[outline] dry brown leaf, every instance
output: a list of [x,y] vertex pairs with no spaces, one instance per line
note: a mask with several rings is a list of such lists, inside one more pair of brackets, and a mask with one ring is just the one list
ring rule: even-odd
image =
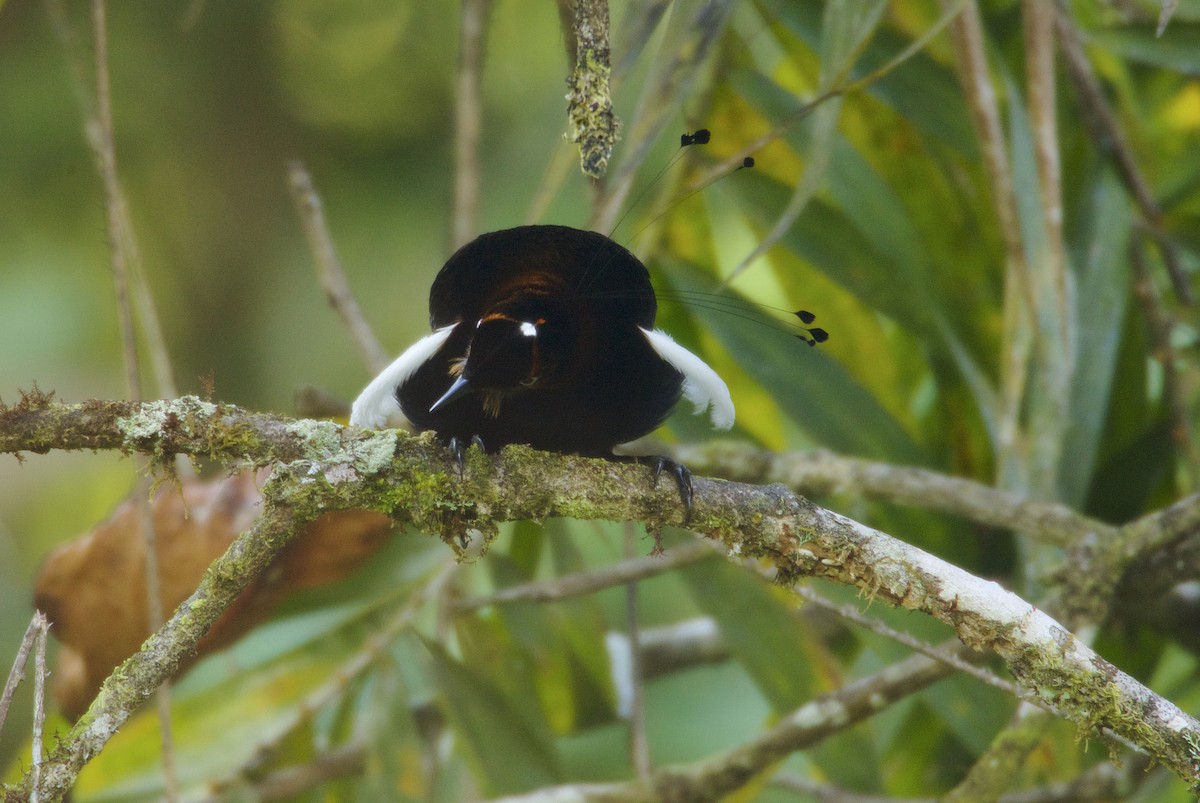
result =
[[[146,553],[138,505],[129,499],[93,530],[54,550],[42,564],[35,590],[35,605],[49,616],[62,647],[55,677],[55,694],[64,713],[73,719],[85,710],[112,669],[135,652],[150,633],[145,574]],[[295,537],[266,572],[249,586],[202,639],[193,658],[181,671],[208,653],[232,643],[265,618],[274,605],[293,593],[340,579],[378,551],[392,527],[388,517],[366,510],[327,513]],[[217,481],[186,480],[181,488],[162,489],[152,502],[163,612],[168,615],[195,590],[205,570],[257,516],[261,502],[255,473],[243,473]]]

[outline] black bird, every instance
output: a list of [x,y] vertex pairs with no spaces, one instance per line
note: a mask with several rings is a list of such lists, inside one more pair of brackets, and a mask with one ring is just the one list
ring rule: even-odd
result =
[[[726,385],[706,363],[654,327],[657,304],[647,269],[631,252],[602,234],[556,225],[536,225],[486,233],[459,249],[444,265],[431,286],[429,307],[432,332],[412,345],[365,388],[353,405],[350,424],[373,428],[393,426],[415,431],[432,430],[452,445],[460,462],[465,445],[475,440],[491,452],[513,442],[549,451],[615,459],[614,449],[657,428],[682,396],[694,404],[696,414],[709,410],[714,428],[728,429],[734,422],[734,408]],[[655,473],[669,467],[678,482],[685,506],[690,508],[690,482],[687,470],[671,461],[655,457]]]

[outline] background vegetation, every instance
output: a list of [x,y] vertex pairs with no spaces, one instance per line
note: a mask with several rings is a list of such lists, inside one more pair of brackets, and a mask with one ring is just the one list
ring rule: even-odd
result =
[[[563,32],[551,3],[504,0],[488,8],[483,86],[477,231],[534,220],[610,229],[623,208],[632,208],[613,236],[645,256],[662,294],[661,325],[707,357],[731,385],[740,418],[732,439],[778,453],[824,447],[840,453],[961,476],[1119,524],[1195,495],[1199,469],[1192,432],[1200,396],[1193,297],[1200,254],[1200,4],[1182,1],[1159,38],[1157,3],[697,2],[614,4],[615,106],[626,127],[607,184],[596,192],[578,175],[575,148],[565,141]],[[559,602],[453,607],[497,588],[591,571],[631,555],[623,526],[555,521],[511,526],[483,560],[460,565],[438,540],[405,533],[356,577],[296,601],[236,647],[203,663],[175,688],[174,733],[182,785],[190,797],[211,784],[233,800],[285,765],[317,767],[311,799],[445,799],[518,793],[561,781],[629,779],[645,754],[654,766],[693,761],[744,742],[804,702],[905,657],[910,648],[829,615],[717,557],[638,582],[634,618],[642,629],[692,623],[686,644],[714,649],[648,680],[637,708],[648,748],[639,754],[610,662],[630,624],[631,587],[620,585]],[[180,391],[290,414],[295,389],[310,382],[350,399],[369,376],[320,290],[285,176],[288,159],[312,168],[348,278],[383,342],[397,350],[427,330],[425,292],[454,240],[453,155],[460,8],[450,3],[278,0],[270,3],[112,4],[109,47],[118,163],[147,281],[157,302]],[[5,3],[0,14],[0,393],[8,402],[34,383],[66,400],[126,396],[100,185],[82,125],[91,91],[89,13],[84,4]],[[782,800],[839,790],[904,797],[941,795],[959,784],[1021,713],[1012,695],[957,674],[781,762],[743,792],[749,799]],[[0,644],[16,645],[28,620],[32,579],[46,550],[91,526],[131,491],[133,463],[106,455],[51,455],[0,463]],[[846,482],[817,500],[1051,607],[1064,596],[1063,551],[1016,530],[872,499]],[[1184,563],[1170,591],[1118,599],[1115,614],[1071,608],[1067,619],[1115,664],[1191,712],[1197,711],[1194,563]],[[1064,721],[1044,722],[999,792],[1099,778],[1108,798],[1188,800],[1184,783]],[[162,795],[157,719],[146,710],[84,771],[76,800],[152,800]],[[833,338],[818,350],[684,294],[713,291],[732,276],[734,289],[764,304],[814,310]],[[816,582],[809,587],[931,643],[951,637],[950,629]],[[638,203],[632,200],[673,153],[679,132],[708,126],[714,143],[688,156]],[[758,162],[654,218],[657,212],[750,150]],[[710,437],[696,420],[678,415],[665,437],[690,442]],[[6,725],[0,757],[16,762],[27,722]],[[733,467],[698,457],[700,472],[734,473]],[[396,632],[379,650],[369,638],[388,625]],[[336,670],[366,656],[353,678]],[[690,537],[668,532],[668,553]],[[1081,786],[1057,799],[1086,799]]]

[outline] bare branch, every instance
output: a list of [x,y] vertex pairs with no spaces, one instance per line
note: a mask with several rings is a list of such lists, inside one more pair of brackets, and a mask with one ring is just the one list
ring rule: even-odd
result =
[[1118,528],[1078,513],[1061,504],[1032,501],[1023,496],[971,480],[924,469],[899,466],[837,455],[827,451],[779,453],[731,442],[716,442],[709,444],[675,446],[671,451],[674,458],[700,472],[755,484],[782,483],[802,494],[852,493],[879,500],[945,512],[984,524],[1011,529],[1025,536],[1054,545],[1068,545],[1089,537],[1106,542],[1116,537]]
[[696,801],[720,800],[790,753],[821,741],[828,735],[875,714],[897,700],[916,692],[949,675],[954,670],[925,656],[915,655],[875,674],[852,682],[838,690],[806,703],[759,737],[722,754],[690,764],[660,769],[647,780],[607,784],[578,784],[539,790],[531,794],[502,798],[503,803],[518,803],[558,799],[586,801],[641,801],[645,800]]
[[[363,744],[357,742],[330,749],[307,764],[287,766],[269,772],[253,784],[253,799],[259,803],[296,800],[302,793],[341,778],[360,775],[366,765],[366,751]],[[245,799],[235,793],[211,797],[210,802]]]
[[[645,694],[645,680],[642,656],[642,639],[640,623],[638,581],[630,581],[625,584],[626,622],[626,635],[629,647],[628,673],[626,678],[614,677],[616,683],[628,682],[629,688],[629,708],[627,717],[629,726],[629,746],[631,762],[636,777],[642,779],[649,777],[652,766],[646,727]],[[630,522],[624,522],[624,551],[627,561],[635,556],[637,548],[637,539],[634,525]]]
[[[151,330],[155,337],[154,353],[163,385],[174,385],[172,374],[154,303],[143,275],[139,274],[136,281],[131,279],[132,267],[138,262],[136,240],[117,171],[108,62],[107,8],[105,0],[93,0],[92,7],[96,89],[96,115],[89,123],[89,139],[96,154],[100,175],[103,183],[113,282],[116,296],[129,398],[139,401],[143,396],[130,284],[136,284],[142,306],[152,324]],[[149,502],[150,484],[148,477],[143,476],[135,484],[134,492],[140,504],[146,548],[145,568],[150,631],[157,630],[162,621],[156,539]],[[168,687],[164,685],[159,691],[157,700],[167,801],[171,803],[178,799],[178,784],[175,768]],[[40,743],[34,757],[40,757]],[[34,792],[38,792],[38,784],[35,778]],[[44,650],[44,635],[39,642]]]
[[342,319],[365,365],[372,374],[382,371],[390,361],[363,314],[348,284],[326,223],[321,200],[314,187],[310,173],[300,161],[293,161],[288,164],[289,183],[315,260],[319,278],[330,304]]
[[1028,704],[1022,704],[1005,727],[994,737],[986,750],[973,764],[960,783],[943,797],[949,803],[993,803],[1009,787],[1031,752],[1041,741],[1052,720],[1045,710]]
[[39,790],[43,757],[43,732],[45,720],[45,683],[47,672],[45,660],[49,622],[43,613],[39,612],[33,617],[37,627],[35,665],[34,714],[32,736],[32,769],[33,786],[30,803],[37,803],[37,794]]
[[461,5],[457,86],[455,101],[455,130],[453,206],[451,218],[451,250],[457,249],[478,234],[478,205],[480,190],[479,146],[482,128],[482,110],[481,89],[487,16],[489,0],[463,0]]
[[[1004,243],[1009,272],[1017,276],[1028,305],[1032,308],[1032,299],[1029,293],[1028,267],[1026,262],[1011,168],[1009,162],[996,90],[987,67],[987,56],[980,12],[976,0],[968,0],[950,27],[960,81],[983,156],[982,162],[989,177],[997,223]],[[941,0],[942,9],[950,8],[951,0]]]
[[807,587],[794,586],[793,591],[808,603],[833,612],[839,616],[883,637],[904,645],[916,652],[946,664],[984,683],[1020,699],[1035,699],[1030,694],[1015,684],[998,677],[986,669],[976,666],[943,646],[933,645],[889,626],[879,619],[865,615],[852,605],[835,603]]
[[1129,252],[1133,276],[1133,299],[1138,303],[1147,326],[1151,353],[1161,368],[1163,385],[1162,394],[1170,421],[1170,437],[1181,458],[1181,471],[1184,487],[1195,488],[1200,482],[1200,454],[1196,446],[1191,413],[1186,396],[1187,381],[1181,381],[1180,354],[1173,342],[1176,323],[1166,309],[1146,258],[1144,247],[1139,238],[1133,238]]
[[708,617],[698,617],[671,625],[642,629],[640,648],[643,676],[647,680],[666,675],[684,668],[721,662],[729,658],[731,652],[721,637],[719,628],[715,621]]
[[46,623],[45,616],[40,612],[36,612],[24,634],[2,693],[0,693],[0,731],[1,733],[16,689],[24,678],[24,674],[30,652],[39,631]]
[[[1164,509],[1146,515],[1121,527],[1114,537],[1107,539],[1082,539],[1068,550],[1062,571],[1063,587],[1058,606],[1069,621],[1101,622],[1107,617],[1115,590],[1132,567],[1138,566],[1137,576],[1130,580],[1145,589],[1156,584],[1160,586],[1158,593],[1142,599],[1156,599],[1166,588],[1161,587],[1165,579],[1172,585],[1182,579],[1190,579],[1195,562],[1181,559],[1190,552],[1186,539],[1200,530],[1200,494],[1193,494]],[[1165,555],[1173,559],[1168,566],[1162,559]]]
[[1157,245],[1177,296],[1183,304],[1193,304],[1194,299],[1187,273],[1177,248],[1163,228],[1163,214],[1135,157],[1131,146],[1109,103],[1084,51],[1080,33],[1064,0],[1057,0],[1057,29],[1068,71],[1085,112],[1084,118],[1096,143],[1110,152],[1120,177],[1140,210],[1147,229]]
[[1165,32],[1171,18],[1174,14],[1178,5],[1178,0],[1161,0],[1160,11],[1159,17],[1156,29],[1156,36],[1161,37]]
[[128,263],[119,210],[122,206],[120,185],[116,165],[107,52],[107,20],[104,0],[93,0],[92,7],[96,89],[96,106],[94,119],[89,122],[89,139],[96,154],[99,172],[103,182],[112,272],[119,316],[128,394],[130,398],[140,399],[142,390],[129,289]]
[[714,554],[712,546],[705,542],[674,546],[662,556],[636,557],[585,572],[566,575],[556,579],[513,586],[494,593],[460,600],[455,604],[458,611],[463,612],[491,605],[520,601],[551,602],[586,594],[666,573]]
[[817,782],[796,774],[788,773],[779,773],[771,779],[770,787],[802,794],[816,803],[935,803],[936,798],[905,798],[857,793],[845,788]]
[[[1028,374],[1027,365],[1033,344],[1029,319],[1036,305],[1030,266],[1026,254],[1013,173],[1010,163],[996,89],[988,69],[985,39],[978,2],[969,0],[951,28],[959,77],[982,153],[982,163],[987,171],[994,213],[1005,248],[1004,301],[1004,337],[1000,352],[1001,366],[1000,389],[992,435],[1003,475],[1003,463],[1020,445],[1020,417]],[[948,8],[949,0],[941,0],[942,9]]]

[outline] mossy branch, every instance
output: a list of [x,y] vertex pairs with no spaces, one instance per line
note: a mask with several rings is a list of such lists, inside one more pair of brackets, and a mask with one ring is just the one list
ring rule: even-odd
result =
[[568,140],[579,144],[582,172],[590,178],[599,180],[605,176],[614,146],[619,137],[621,125],[613,110],[610,85],[611,73],[609,38],[609,12],[607,0],[565,0],[560,2],[560,10],[568,43],[568,54],[572,63],[572,71],[568,79]]
[[1087,540],[1110,543],[1119,537],[1120,528],[1083,515],[1062,504],[1035,501],[1021,495],[972,480],[924,469],[890,464],[835,454],[825,450],[802,452],[769,452],[744,443],[715,442],[707,444],[687,445],[672,448],[672,456],[697,471],[752,484],[780,482],[804,494],[818,495],[847,492],[878,500],[943,512],[986,525],[1010,529],[1039,542],[1066,547]]
[[[61,799],[85,764],[191,650],[220,613],[300,528],[328,510],[371,509],[440,536],[455,548],[474,533],[489,537],[501,521],[558,517],[639,521],[651,530],[682,523],[682,511],[672,484],[651,487],[644,467],[512,448],[493,458],[471,449],[464,478],[457,477],[448,454],[433,437],[357,430],[322,421],[291,420],[191,398],[143,403],[94,401],[65,406],[36,391],[0,411],[0,453],[43,452],[53,449],[103,449],[145,454],[164,460],[178,454],[274,468],[263,490],[263,514],[208,570],[199,588],[147,642],[106,681],[98,698],[43,766],[42,800]],[[691,528],[723,544],[734,555],[767,559],[785,581],[815,574],[859,589],[874,599],[927,613],[952,626],[964,644],[999,655],[1021,683],[1086,728],[1106,728],[1134,743],[1193,785],[1200,781],[1200,723],[1102,659],[1053,618],[993,582],[982,580],[902,541],[817,506],[782,485],[758,486],[698,478]],[[31,779],[6,791],[6,800],[25,800]]]

